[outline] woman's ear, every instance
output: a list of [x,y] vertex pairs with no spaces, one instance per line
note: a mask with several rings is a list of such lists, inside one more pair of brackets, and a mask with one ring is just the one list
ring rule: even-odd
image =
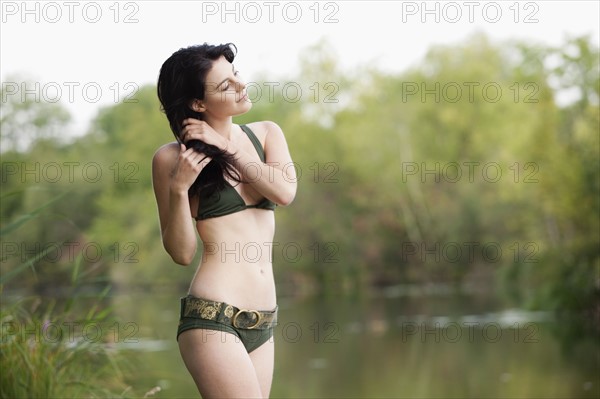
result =
[[190,107],[193,111],[198,112],[205,112],[206,110],[206,108],[202,101],[198,99],[194,99],[190,104]]

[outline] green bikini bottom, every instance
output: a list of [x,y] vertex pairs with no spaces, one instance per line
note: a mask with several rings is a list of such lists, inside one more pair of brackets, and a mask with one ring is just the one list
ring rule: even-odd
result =
[[273,335],[273,327],[267,329],[257,330],[253,330],[237,328],[220,323],[216,321],[193,318],[181,318],[177,333],[177,338],[185,331],[192,329],[200,329],[213,330],[226,333],[230,333],[238,337],[245,347],[247,352],[249,353],[256,349],[269,340]]
[[[268,322],[260,323],[252,319],[245,320],[244,317],[254,317],[255,311],[241,311],[240,320],[236,323],[236,315],[232,321],[231,315],[227,310],[228,306],[232,308],[234,313],[239,312],[239,309],[223,303],[215,302],[189,296],[181,299],[181,306],[180,319],[177,334],[177,340],[180,334],[188,330],[195,329],[201,329],[217,331],[223,333],[229,333],[235,335],[242,343],[248,353],[258,348],[270,339],[273,335],[274,326],[276,322],[277,309],[274,311],[266,312],[270,317]],[[243,328],[239,325],[247,326],[252,328]]]

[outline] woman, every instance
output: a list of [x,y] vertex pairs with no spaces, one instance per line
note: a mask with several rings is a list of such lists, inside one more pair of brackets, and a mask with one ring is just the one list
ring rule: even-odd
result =
[[252,106],[245,91],[245,85],[232,64],[236,48],[231,44],[213,46],[205,44],[181,49],[168,58],[161,67],[158,82],[158,97],[177,141],[163,146],[155,154],[153,160],[153,182],[158,208],[163,245],[176,264],[187,265],[193,261],[197,247],[196,230],[200,236],[203,247],[202,258],[190,286],[188,296],[181,299],[181,311],[177,338],[182,358],[203,397],[269,397],[272,380],[274,357],[273,329],[277,316],[276,295],[271,260],[274,231],[274,209],[276,205],[287,205],[294,199],[296,191],[296,175],[283,133],[276,123],[264,121],[240,126],[232,123],[232,117],[248,112]]

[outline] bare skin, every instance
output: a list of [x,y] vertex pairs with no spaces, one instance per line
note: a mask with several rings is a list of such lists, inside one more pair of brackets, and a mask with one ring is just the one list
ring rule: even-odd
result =
[[[203,247],[203,255],[188,292],[197,297],[226,302],[243,309],[272,310],[277,305],[271,258],[275,228],[274,212],[261,209],[249,209],[216,218],[194,221],[198,205],[198,197],[188,198],[188,190],[210,159],[175,142],[159,147],[153,158],[153,182],[158,208],[163,245],[175,262],[184,265],[190,264],[197,250],[196,232],[200,236]],[[256,204],[265,197],[281,206],[289,205],[296,192],[296,175],[283,133],[275,123],[265,121],[248,124],[265,149],[266,163],[261,162],[252,143],[238,125],[232,124],[232,117],[247,112],[252,106],[245,96],[245,85],[239,78],[228,61],[222,57],[213,64],[206,78],[207,88],[204,100],[195,100],[190,106],[195,110],[204,114],[205,120],[186,119],[181,137],[182,141],[201,140],[225,150],[236,157],[236,167],[245,183],[232,183],[246,204]],[[249,354],[236,336],[228,333],[199,329],[182,332],[178,341],[181,355],[203,398],[221,397],[268,398],[271,387],[274,357],[274,341],[270,340]]]

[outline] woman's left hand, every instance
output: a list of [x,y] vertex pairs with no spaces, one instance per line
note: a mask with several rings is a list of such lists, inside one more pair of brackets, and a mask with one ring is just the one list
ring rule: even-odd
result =
[[188,118],[183,121],[183,125],[181,137],[182,141],[186,143],[191,140],[199,140],[209,145],[213,145],[222,150],[228,149],[228,140],[215,131],[209,124],[204,121],[193,118]]

